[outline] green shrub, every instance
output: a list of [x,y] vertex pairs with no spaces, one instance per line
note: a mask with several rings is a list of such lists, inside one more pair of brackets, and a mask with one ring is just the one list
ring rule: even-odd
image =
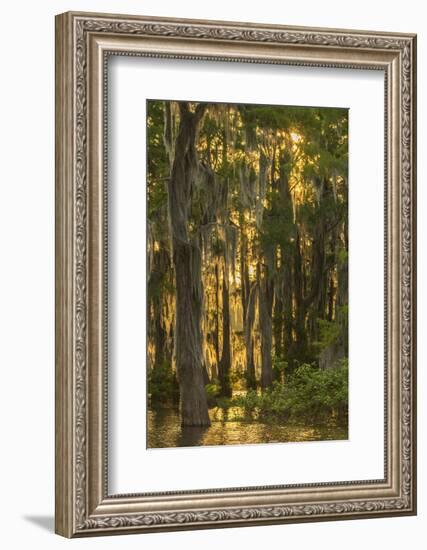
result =
[[284,383],[285,379],[285,375],[288,368],[288,362],[281,359],[282,358],[274,357],[273,362],[273,375],[274,379],[280,382]]
[[343,361],[338,367],[327,369],[320,369],[314,366],[305,364],[300,366],[295,372],[289,382],[288,394],[290,399],[290,406],[293,416],[298,416],[300,415],[308,417],[314,422],[323,420],[333,415],[342,417],[343,411],[347,410],[348,402],[348,370],[347,361]]
[[275,381],[270,389],[259,393],[254,390],[249,390],[246,395],[239,396],[231,400],[231,406],[241,407],[245,415],[254,419],[279,419],[284,420],[291,419],[296,421],[300,420],[309,421],[313,423],[321,423],[333,418],[340,422],[345,421],[347,417],[348,401],[348,362],[345,358],[335,368],[327,369],[319,369],[316,365],[303,364],[296,368],[284,383]]
[[336,342],[341,333],[341,327],[338,323],[334,321],[330,321],[322,319],[318,319],[317,321],[319,329],[319,341],[317,344],[322,350]]
[[152,404],[158,405],[178,402],[179,398],[179,389],[176,374],[173,370],[171,364],[167,362],[165,362],[160,365],[155,366],[149,373],[148,378],[148,393]]
[[243,394],[236,397],[232,398],[231,405],[242,408],[245,416],[253,417],[257,417],[257,411],[260,405],[260,396],[256,390],[248,390],[244,396]]
[[209,408],[210,407],[213,407],[217,405],[217,399],[220,394],[221,390],[221,387],[218,380],[212,380],[212,382],[208,384],[205,385],[205,390]]

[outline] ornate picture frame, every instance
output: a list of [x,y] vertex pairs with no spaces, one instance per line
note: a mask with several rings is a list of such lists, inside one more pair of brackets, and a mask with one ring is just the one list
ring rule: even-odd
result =
[[[229,22],[203,21],[70,12],[56,16],[56,511],[56,533],[68,537],[258,525],[298,522],[411,515],[416,513],[416,152],[416,36],[409,34],[288,27]],[[105,196],[107,136],[107,88],[106,61],[110,55],[180,58],[198,60],[280,64],[384,71],[385,83],[385,132],[384,157],[385,167],[386,329],[384,478],[355,481],[138,494],[112,495],[108,492],[108,474],[106,297],[105,273],[107,260]]]

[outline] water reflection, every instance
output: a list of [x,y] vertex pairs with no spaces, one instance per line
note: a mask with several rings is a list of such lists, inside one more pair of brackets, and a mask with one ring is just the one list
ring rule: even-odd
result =
[[191,427],[181,427],[179,414],[175,409],[148,410],[148,438],[147,447],[152,448],[224,445],[266,443],[336,440],[344,440],[348,438],[347,428],[338,426],[333,423],[320,426],[311,426],[300,424],[280,424],[276,422],[267,423],[258,421],[248,421],[242,418],[241,411],[237,408],[227,410],[216,408],[210,410],[211,426],[207,428]]

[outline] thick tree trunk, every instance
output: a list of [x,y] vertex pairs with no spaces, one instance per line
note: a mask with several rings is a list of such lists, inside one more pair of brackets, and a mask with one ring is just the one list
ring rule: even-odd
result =
[[201,329],[202,297],[200,283],[197,279],[200,275],[195,266],[198,262],[193,260],[200,252],[195,244],[179,242],[174,244],[174,259],[176,278],[176,316],[175,349],[180,395],[181,418],[183,426],[205,426],[210,425],[206,396],[204,386],[205,381],[203,367]]
[[189,237],[188,228],[189,208],[192,189],[197,171],[197,156],[195,145],[198,126],[205,109],[204,105],[199,104],[195,111],[191,112],[188,103],[180,102],[180,122],[177,137],[175,142],[171,174],[168,184],[169,217],[171,228],[173,259],[176,281],[176,309],[175,352],[180,394],[181,420],[183,426],[206,426],[210,425],[204,382],[201,325],[202,301],[200,245],[198,239]]

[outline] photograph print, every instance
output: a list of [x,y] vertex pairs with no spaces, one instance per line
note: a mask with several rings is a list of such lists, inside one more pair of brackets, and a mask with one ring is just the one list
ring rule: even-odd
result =
[[348,109],[337,108],[147,100],[147,448],[155,448],[342,440],[348,439],[348,271],[349,246],[348,225]]

